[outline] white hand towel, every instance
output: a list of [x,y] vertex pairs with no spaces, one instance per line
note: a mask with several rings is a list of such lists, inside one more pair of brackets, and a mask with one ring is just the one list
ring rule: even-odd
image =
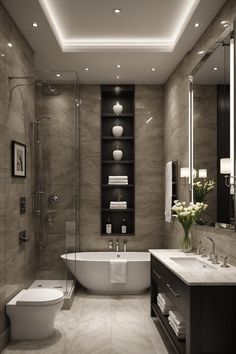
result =
[[172,214],[172,209],[171,211],[172,205],[172,161],[166,163],[165,183],[165,221],[167,222],[171,222]]
[[110,282],[113,283],[126,283],[127,269],[127,260],[125,259],[114,259],[110,260]]
[[169,323],[172,323],[177,333],[184,334],[186,331],[186,327],[184,326],[177,326],[176,324],[170,316],[168,318]]
[[112,182],[114,181],[109,181],[108,184],[111,185],[128,185],[128,181],[117,181],[119,180],[116,181]]
[[126,205],[127,203],[127,201],[110,201],[110,204],[121,205]]

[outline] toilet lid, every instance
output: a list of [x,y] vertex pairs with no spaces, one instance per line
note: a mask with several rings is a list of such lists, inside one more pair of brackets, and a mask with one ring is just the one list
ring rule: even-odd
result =
[[45,289],[41,289],[35,288],[37,289],[30,289],[24,290],[23,289],[22,294],[19,298],[16,303],[16,305],[33,306],[33,305],[38,306],[42,306],[57,303],[63,300],[64,296],[63,292],[59,290],[55,289],[49,289],[43,288]]

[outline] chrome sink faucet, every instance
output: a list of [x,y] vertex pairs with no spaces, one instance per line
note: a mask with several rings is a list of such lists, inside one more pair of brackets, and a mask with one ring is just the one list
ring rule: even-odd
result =
[[218,258],[215,251],[215,243],[213,239],[211,237],[207,236],[203,238],[203,240],[205,239],[210,241],[212,246],[212,252],[211,250],[210,255],[208,259],[210,262],[211,260],[213,264],[217,264],[218,262]]
[[117,238],[116,243],[116,252],[119,252],[119,240]]

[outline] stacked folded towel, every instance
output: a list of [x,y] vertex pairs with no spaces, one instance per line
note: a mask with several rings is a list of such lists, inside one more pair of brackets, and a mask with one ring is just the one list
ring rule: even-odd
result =
[[127,185],[128,183],[128,176],[109,176],[108,179],[108,184],[113,185],[113,184],[116,185]]
[[127,209],[127,202],[125,201],[111,201],[110,204],[110,209]]
[[183,339],[185,338],[186,330],[185,321],[182,315],[176,310],[170,310],[169,313],[168,321],[174,332],[179,339]]
[[157,303],[159,307],[164,315],[168,315],[169,311],[173,309],[174,308],[173,305],[167,296],[163,293],[159,293],[157,297]]

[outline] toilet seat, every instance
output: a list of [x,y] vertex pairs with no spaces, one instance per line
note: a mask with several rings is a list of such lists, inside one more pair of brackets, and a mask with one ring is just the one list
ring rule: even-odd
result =
[[42,306],[55,304],[62,301],[64,297],[64,295],[62,291],[55,289],[44,288],[42,289],[30,289],[22,290],[19,295],[21,295],[17,298],[16,305],[17,306]]

